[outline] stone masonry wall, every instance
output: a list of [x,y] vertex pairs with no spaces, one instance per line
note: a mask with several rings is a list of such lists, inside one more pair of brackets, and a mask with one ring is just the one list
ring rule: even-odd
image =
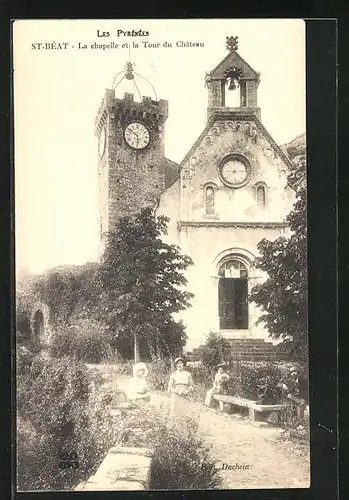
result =
[[[144,97],[142,103],[134,102],[132,94],[122,99],[116,99],[109,95],[104,108],[105,114],[100,109],[101,121],[106,114],[107,139],[106,152],[99,165],[99,190],[101,222],[103,232],[113,231],[117,222],[121,217],[134,214],[146,206],[154,206],[165,188],[164,155],[164,123],[167,117],[167,102],[161,100],[157,103]],[[135,120],[144,124],[150,132],[150,143],[143,150],[135,150],[128,146],[124,138],[124,130],[127,125]]]

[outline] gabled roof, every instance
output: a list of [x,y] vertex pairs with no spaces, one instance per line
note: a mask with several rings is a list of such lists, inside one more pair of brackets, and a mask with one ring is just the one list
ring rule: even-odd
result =
[[244,121],[248,120],[254,122],[257,128],[262,134],[270,143],[279,156],[289,168],[292,168],[292,163],[289,158],[281,148],[275,141],[255,114],[251,113],[252,114],[241,113],[229,111],[216,111],[211,117],[207,123],[203,131],[185,156],[180,164],[180,171],[185,163],[204,139],[210,129],[214,124],[218,120],[222,120],[226,121],[227,119],[234,120],[239,120]]
[[164,158],[164,165],[163,163],[165,174],[165,189],[166,189],[172,185],[173,183],[179,179],[180,175],[179,173],[180,169],[179,165],[175,162],[167,158]]
[[243,71],[245,78],[253,78],[259,80],[260,73],[255,70],[242,58],[238,52],[231,52],[209,73],[212,79],[218,79],[223,78],[226,69],[231,66],[235,66],[239,68]]

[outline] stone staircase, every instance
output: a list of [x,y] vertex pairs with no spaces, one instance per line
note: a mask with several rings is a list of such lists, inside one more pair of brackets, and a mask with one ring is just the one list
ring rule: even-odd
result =
[[[227,353],[231,360],[258,361],[288,361],[292,360],[289,354],[283,352],[273,344],[262,339],[228,339],[230,346]],[[201,347],[193,350],[192,357],[198,359]]]

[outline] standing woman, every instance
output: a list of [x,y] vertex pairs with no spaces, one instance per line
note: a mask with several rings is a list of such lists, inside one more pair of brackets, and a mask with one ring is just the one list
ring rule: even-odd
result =
[[189,414],[189,407],[187,399],[190,394],[193,390],[193,382],[191,373],[185,370],[186,362],[184,358],[178,356],[174,362],[176,369],[171,375],[168,386],[168,390],[171,394],[171,417],[177,416],[182,417]]

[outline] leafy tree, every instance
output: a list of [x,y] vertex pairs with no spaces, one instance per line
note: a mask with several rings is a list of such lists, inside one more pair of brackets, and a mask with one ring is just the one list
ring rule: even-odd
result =
[[256,285],[251,291],[250,300],[258,305],[263,311],[258,322],[264,322],[268,329],[271,336],[275,338],[282,339],[294,355],[307,356],[308,337],[307,324],[307,240],[306,207],[307,200],[305,154],[298,154],[295,159],[288,181],[297,189],[296,200],[293,209],[286,219],[292,232],[290,237],[280,237],[273,241],[265,239],[261,240],[257,247],[260,255],[255,262],[256,267],[267,273],[268,277],[264,283]]
[[103,313],[109,326],[115,331],[120,343],[135,341],[135,348],[141,343],[146,344],[152,358],[179,353],[185,341],[184,325],[174,320],[173,315],[190,306],[190,300],[193,295],[182,288],[188,283],[183,273],[193,263],[190,258],[180,253],[179,246],[166,244],[160,237],[167,234],[168,217],[162,216],[155,216],[150,208],[145,208],[134,217],[126,217],[120,220],[117,231],[108,235],[100,269],[103,292]]

